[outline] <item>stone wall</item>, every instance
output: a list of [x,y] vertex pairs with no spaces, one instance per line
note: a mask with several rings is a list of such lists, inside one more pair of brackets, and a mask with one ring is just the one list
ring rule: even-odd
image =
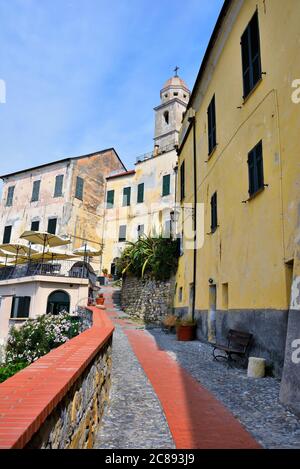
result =
[[95,358],[93,362],[84,373],[72,387],[60,403],[50,415],[32,438],[26,447],[30,449],[92,449],[94,442],[94,436],[98,429],[105,408],[108,402],[111,382],[111,357],[112,349],[111,339]]
[[121,295],[121,306],[124,311],[132,317],[134,317],[150,323],[160,323],[163,317],[172,313],[172,305],[174,293],[174,287],[175,283],[174,278],[167,281],[159,281],[149,278],[139,279],[133,276],[127,276],[123,279]]

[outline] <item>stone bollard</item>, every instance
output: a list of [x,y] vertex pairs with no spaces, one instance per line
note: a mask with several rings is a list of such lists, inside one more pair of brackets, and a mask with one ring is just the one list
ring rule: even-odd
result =
[[247,376],[251,378],[261,378],[265,376],[265,368],[266,360],[263,358],[253,357],[249,357],[248,365]]

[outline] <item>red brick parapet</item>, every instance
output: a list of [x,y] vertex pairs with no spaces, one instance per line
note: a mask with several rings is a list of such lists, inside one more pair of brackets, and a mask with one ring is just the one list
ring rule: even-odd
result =
[[55,349],[9,379],[0,385],[0,449],[20,449],[26,446],[59,404],[90,367],[93,361],[111,340],[114,327],[104,310],[96,307],[88,307],[93,313],[93,326],[79,335]]

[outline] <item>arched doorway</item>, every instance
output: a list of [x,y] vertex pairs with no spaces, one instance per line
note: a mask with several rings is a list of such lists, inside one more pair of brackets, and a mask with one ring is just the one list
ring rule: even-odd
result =
[[51,314],[56,315],[63,311],[65,311],[69,312],[70,308],[70,299],[69,294],[64,291],[58,290],[51,293],[48,298],[47,307],[47,314]]

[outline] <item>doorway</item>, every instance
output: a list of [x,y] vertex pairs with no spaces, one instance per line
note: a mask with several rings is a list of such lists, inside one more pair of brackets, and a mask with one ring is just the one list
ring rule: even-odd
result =
[[69,313],[70,307],[70,299],[69,294],[63,291],[58,290],[51,293],[48,298],[47,307],[47,314],[50,314],[57,315],[64,311]]
[[209,342],[216,342],[216,311],[217,295],[217,291],[216,286],[214,283],[213,285],[209,285],[209,301],[208,322],[208,338]]

